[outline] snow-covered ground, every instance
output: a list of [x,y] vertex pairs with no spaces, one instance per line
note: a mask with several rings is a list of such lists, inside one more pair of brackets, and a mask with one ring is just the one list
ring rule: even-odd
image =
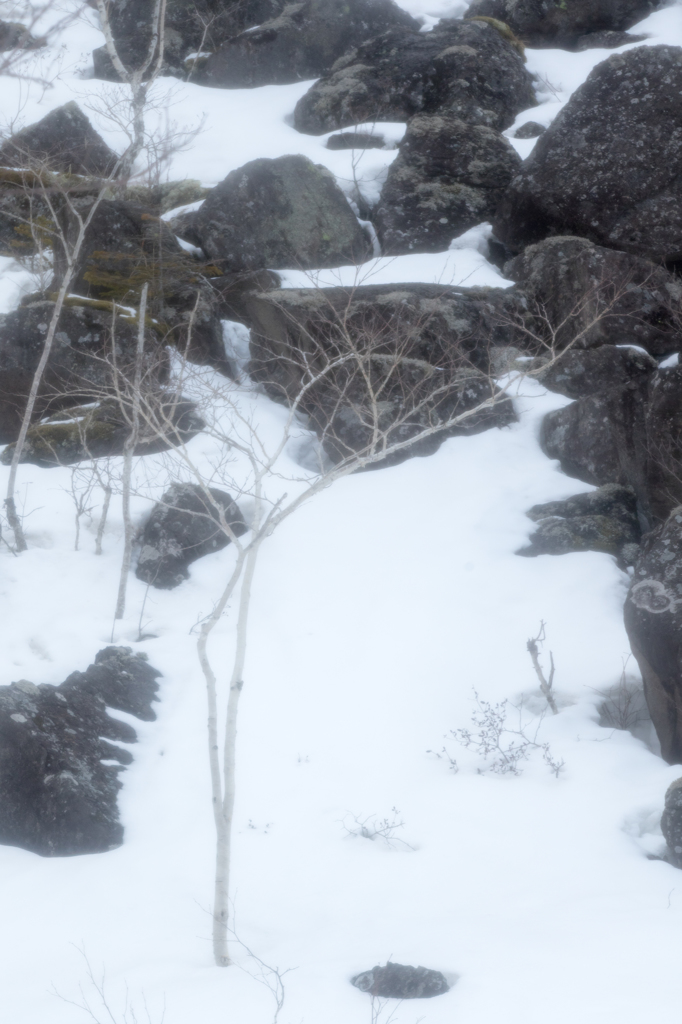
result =
[[[285,972],[286,999],[278,1024],[498,1024],[598,1024],[668,1018],[682,997],[678,950],[682,916],[682,875],[664,862],[647,860],[663,846],[658,823],[666,786],[679,775],[639,738],[598,725],[601,694],[618,681],[629,648],[620,616],[627,579],[610,557],[594,553],[527,559],[514,555],[533,529],[524,512],[533,504],[587,490],[543,455],[536,440],[542,415],[567,401],[527,383],[516,400],[521,422],[511,428],[447,441],[434,456],[343,480],[307,504],[265,543],[257,570],[240,726],[233,893],[239,938],[264,962]],[[106,1019],[87,973],[104,974],[114,1020],[123,1023],[126,997],[141,1021],[170,1024],[271,1024],[276,1004],[243,946],[235,949],[238,966],[225,971],[211,964],[213,837],[206,746],[206,707],[193,627],[212,608],[235,556],[229,548],[194,564],[190,579],[174,592],[150,591],[131,578],[127,618],[114,626],[113,640],[145,652],[163,675],[156,723],[133,722],[139,737],[120,798],[126,843],[110,854],[52,860],[0,846],[0,985],[3,1019],[10,1024],[80,1024],[88,1015],[64,1000],[89,1000],[97,1017]],[[120,515],[112,513],[101,558],[93,555],[97,507],[75,553],[69,469],[21,468],[19,492],[31,549],[20,557],[1,552],[0,616],[4,629],[2,684],[19,679],[58,683],[110,641],[122,539]],[[204,121],[203,132],[174,160],[167,177],[195,177],[210,185],[251,158],[301,152],[328,166],[344,185],[353,179],[350,153],[325,150],[324,140],[296,133],[286,119],[308,84],[241,91],[213,90],[163,79],[154,87],[160,105],[180,127]],[[29,123],[76,97],[110,144],[122,144],[95,108],[115,86],[87,78],[89,52],[103,41],[90,11],[36,62],[61,66],[52,89],[3,80],[2,117]],[[449,734],[471,725],[475,690],[483,701],[523,703],[528,732],[566,764],[557,779],[535,750],[520,777],[496,775]],[[469,233],[447,254],[386,259],[362,269],[363,280],[504,285],[483,254],[486,227]],[[348,985],[350,976],[389,959],[459,975],[450,993],[436,999],[387,1005],[373,1023],[368,997]],[[543,103],[518,119],[548,123],[606,51],[528,53]],[[544,716],[525,642],[546,620],[561,713]],[[682,44],[682,7],[674,4],[640,24],[652,43]],[[243,397],[268,444],[276,442],[284,411],[252,392]],[[402,0],[401,7],[428,19],[462,13],[466,5],[445,0]],[[212,639],[212,656],[226,673],[234,643],[234,617],[229,613]],[[372,150],[355,171],[373,188],[396,150]],[[356,821],[400,822],[390,843],[350,834]],[[22,284],[7,259],[0,268],[3,310],[14,306]],[[296,489],[295,446],[281,459],[282,489]],[[189,445],[198,462],[211,460],[213,442],[202,434]],[[321,283],[350,283],[355,267],[321,276]],[[161,459],[150,456],[137,471],[152,476]],[[141,521],[150,503],[137,499],[134,513]],[[308,283],[291,272],[286,285]]]

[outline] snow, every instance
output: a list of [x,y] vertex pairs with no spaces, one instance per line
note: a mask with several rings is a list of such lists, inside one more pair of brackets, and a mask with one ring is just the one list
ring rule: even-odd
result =
[[[527,382],[516,398],[519,424],[445,442],[436,455],[345,479],[304,506],[265,543],[256,577],[245,685],[240,716],[233,894],[238,935],[259,958],[285,972],[286,999],[278,1024],[348,1024],[372,1020],[368,997],[348,985],[351,975],[388,959],[440,969],[459,978],[446,997],[387,1006],[376,1024],[452,1024],[575,1024],[664,1018],[679,1001],[680,874],[664,862],[646,859],[664,846],[658,825],[665,787],[679,775],[639,738],[598,725],[601,695],[618,682],[629,650],[621,613],[628,578],[606,554],[516,557],[534,527],[524,513],[533,504],[585,491],[539,449],[540,419],[568,401]],[[16,1024],[77,1024],[88,1016],[65,1001],[88,999],[104,1019],[87,972],[103,974],[116,1021],[123,1021],[127,991],[139,1018],[175,1024],[270,1024],[276,1004],[243,946],[236,949],[237,968],[215,969],[210,947],[213,852],[203,685],[196,658],[196,623],[212,609],[235,558],[230,547],[194,564],[189,580],[175,591],[149,591],[131,576],[126,619],[112,623],[122,543],[120,510],[113,507],[101,557],[93,555],[98,509],[83,523],[80,550],[75,553],[71,470],[21,467],[19,503],[27,517],[28,553],[1,552],[0,619],[4,624],[3,679],[58,683],[112,640],[142,651],[163,674],[157,722],[131,721],[140,737],[119,798],[126,843],[109,854],[52,860],[0,846],[0,898],[4,923],[0,975],[4,1018]],[[194,176],[210,186],[251,158],[301,152],[326,165],[347,185],[353,178],[352,153],[327,151],[323,140],[297,134],[286,119],[309,84],[223,92],[162,80],[155,87],[160,115],[172,95],[171,117],[180,125],[205,124],[188,149],[174,157],[167,177]],[[557,779],[534,753],[519,777],[497,776],[449,734],[471,725],[474,690],[485,701],[523,703],[528,729],[566,765]],[[91,105],[117,87],[83,77],[90,50],[102,42],[90,11],[38,62],[60,61],[62,70],[52,90],[3,81],[2,114],[31,122],[72,97]],[[448,253],[373,260],[359,270],[361,282],[420,282],[508,285],[485,259],[487,225],[457,239]],[[529,68],[553,83],[541,105],[517,118],[548,122],[606,52],[529,51]],[[544,619],[555,662],[560,715],[544,715],[525,644]],[[284,410],[248,388],[234,395],[269,447],[280,437]],[[140,489],[133,512],[139,524],[164,486],[163,456],[135,460]],[[303,470],[294,459],[310,440],[305,430],[281,457],[270,495],[297,494]],[[650,32],[650,43],[682,43],[681,9],[675,4],[632,29]],[[348,822],[373,817],[405,822],[395,835],[411,848],[347,835]],[[224,682],[235,640],[233,607],[210,642]],[[0,293],[3,311],[12,308],[30,281],[3,259]],[[463,3],[411,0],[400,6],[426,18],[462,15]],[[370,150],[359,174],[369,189],[396,151]],[[216,459],[215,441],[202,433],[188,447],[201,467]],[[319,273],[320,284],[355,283],[357,267]],[[120,147],[120,135],[88,106],[98,129]],[[287,288],[309,285],[309,275],[282,273]],[[228,324],[228,337],[243,354],[244,328]],[[445,746],[460,766],[457,773],[433,753]],[[247,471],[239,459],[230,469],[241,480]]]

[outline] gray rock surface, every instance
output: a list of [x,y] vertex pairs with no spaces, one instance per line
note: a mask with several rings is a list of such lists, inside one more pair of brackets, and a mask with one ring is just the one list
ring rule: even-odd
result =
[[[682,505],[672,510],[667,520],[643,539],[641,555],[637,562],[625,605],[625,623],[632,649],[642,673],[647,704],[659,739],[663,758],[670,764],[682,763]],[[680,800],[676,794],[674,804]]]
[[330,171],[302,156],[285,156],[274,159],[257,159],[232,172],[212,191],[198,212],[196,220],[196,231],[205,252],[222,270],[235,273],[247,273],[267,268],[289,268],[312,269],[360,263],[372,256],[371,244]]
[[493,222],[497,237],[515,252],[550,235],[579,234],[599,244],[658,261],[675,261],[682,252],[682,180],[677,172],[682,146],[682,48],[664,45],[639,47],[610,57],[596,66],[542,136],[517,177],[512,182]]
[[490,25],[480,22],[444,21],[431,32],[415,34],[404,30],[391,30],[348,52],[335,63],[329,74],[318,81],[297,103],[294,114],[295,127],[301,132],[316,135],[363,123],[405,121],[417,113],[449,113],[470,124],[480,124],[502,131],[512,123],[519,112],[536,104],[532,80],[518,51]]
[[25,679],[0,688],[0,843],[29,850],[42,856],[67,856],[105,852],[121,845],[124,835],[117,808],[117,794],[121,787],[120,772],[133,760],[129,751],[117,744],[136,742],[135,729],[106,712],[109,707],[151,722],[156,717],[151,704],[156,700],[158,672],[128,647],[109,647],[100,651],[85,672],[74,672],[59,686],[33,684]]
[[351,984],[374,997],[402,999],[435,997],[449,991],[450,986],[441,972],[426,968],[398,964],[389,962],[384,966],[377,966],[352,978]]
[[51,111],[39,121],[15,133],[0,146],[0,165],[11,167],[30,167],[37,170],[44,168],[74,174],[107,176],[113,169],[118,157],[104,141],[74,100]]
[[397,158],[391,165],[373,218],[385,256],[414,252],[446,251],[452,239],[482,221],[491,219],[504,190],[520,166],[520,159],[507,139],[493,129],[480,125],[469,125],[453,116],[417,114],[409,122]]
[[549,390],[573,399],[584,398],[594,394],[603,394],[619,390],[625,386],[643,381],[657,370],[657,363],[652,357],[637,349],[612,345],[604,345],[593,349],[572,348],[564,352],[544,370],[537,375],[537,379]]
[[529,545],[519,550],[516,554],[528,556],[544,554],[559,555],[572,552],[595,551],[615,555],[625,564],[631,564],[636,556],[641,535],[636,505],[636,497],[632,489],[609,483],[595,491],[576,495],[570,498],[533,506],[526,515],[538,524],[538,529],[529,539]]
[[661,821],[661,829],[668,845],[668,860],[678,868],[682,868],[682,779],[677,779],[669,786],[665,796],[665,806]]
[[645,17],[657,6],[652,0],[571,0],[567,3],[556,3],[551,0],[473,0],[467,11],[467,17],[490,16],[505,22],[525,43],[534,47],[562,47],[574,48],[579,38],[588,33],[624,30]]
[[414,33],[419,32],[420,25],[391,0],[300,0],[286,4],[277,16],[227,41],[197,68],[194,79],[205,85],[227,88],[246,88],[274,84],[287,84],[317,77],[328,72],[336,60],[350,49],[379,34],[393,28],[399,28]]
[[236,537],[244,534],[248,528],[237,505],[228,494],[217,489],[209,488],[210,499],[197,484],[173,484],[155,507],[144,528],[136,571],[137,578],[159,589],[173,589],[189,577],[188,566],[198,559],[223,548],[231,542],[221,523],[221,515]]

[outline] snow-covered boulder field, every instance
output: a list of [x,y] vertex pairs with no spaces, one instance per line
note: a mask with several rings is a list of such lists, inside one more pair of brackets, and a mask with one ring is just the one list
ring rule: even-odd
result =
[[4,625],[0,682],[0,991],[10,1024],[418,1024],[576,1024],[668,1019],[679,1004],[677,954],[682,916],[682,368],[682,193],[679,179],[682,4],[637,0],[167,0],[0,0],[0,620]]

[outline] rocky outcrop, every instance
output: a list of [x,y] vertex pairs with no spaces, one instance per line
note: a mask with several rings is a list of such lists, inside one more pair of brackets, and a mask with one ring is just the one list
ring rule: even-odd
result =
[[[110,399],[85,407],[64,410],[29,428],[21,453],[20,462],[49,468],[74,464],[81,461],[123,454],[126,442],[130,435],[129,409]],[[153,454],[174,448],[188,441],[205,428],[206,424],[197,413],[194,403],[167,394],[154,392],[142,394],[144,412],[133,454],[137,456]],[[15,446],[10,443],[0,455],[0,464],[11,465]]]
[[556,333],[555,344],[561,347],[571,344],[581,348],[606,344],[634,344],[642,347],[656,357],[678,351],[682,344],[678,311],[682,296],[682,287],[678,277],[645,259],[596,245],[582,237],[558,236],[530,246],[520,255],[505,264],[504,274],[517,283]]
[[594,394],[547,415],[543,421],[541,441],[545,452],[552,458],[558,458],[565,473],[592,484],[619,483],[633,488],[637,496],[639,510],[648,529],[665,520],[673,507],[682,502],[682,480],[679,470],[682,447],[682,367],[674,366],[644,375],[619,388]]
[[386,30],[397,28],[417,33],[420,25],[391,0],[347,0],[343,3],[333,0],[300,0],[285,5],[279,15],[227,41],[214,53],[198,65],[192,78],[205,85],[227,88],[247,88],[273,84],[286,84],[318,77],[328,72],[336,60],[352,48]]
[[450,987],[445,977],[441,972],[419,966],[415,967],[388,962],[385,966],[377,966],[352,978],[351,984],[374,997],[401,999],[434,997],[446,993]]
[[572,0],[568,3],[555,3],[550,0],[474,0],[467,10],[467,17],[488,16],[504,22],[528,45],[535,47],[559,47],[574,48],[579,39],[586,34],[609,31],[622,31],[648,15],[658,5],[652,0]]
[[515,252],[550,235],[577,234],[605,246],[659,261],[676,261],[682,250],[682,183],[677,170],[682,149],[682,49],[671,46],[641,47],[608,58],[594,69],[538,141],[520,174],[512,182],[493,222],[496,236]]
[[237,505],[227,493],[209,487],[207,493],[197,484],[174,484],[156,505],[144,528],[136,572],[137,578],[159,589],[172,589],[189,577],[188,566],[198,559],[223,548],[230,543],[229,530],[236,537],[243,535],[248,528]]
[[501,131],[511,125],[518,113],[536,104],[531,78],[518,52],[499,32],[484,22],[442,21],[432,32],[415,34],[404,30],[392,30],[364,43],[339,59],[326,77],[317,82],[297,103],[294,115],[295,126],[300,132],[316,135],[363,123],[405,121],[418,113],[448,113],[470,124],[480,124]]
[[196,231],[205,252],[224,272],[247,273],[267,268],[289,268],[312,269],[361,263],[372,255],[371,244],[330,171],[302,156],[285,156],[275,159],[255,160],[232,172],[213,190],[200,209],[196,219]]
[[661,829],[668,846],[668,859],[675,867],[682,868],[682,779],[677,779],[669,786],[665,796],[665,806],[661,821]]
[[666,522],[644,538],[641,555],[636,564],[631,586],[625,604],[625,623],[632,649],[641,670],[648,708],[661,744],[662,757],[671,764],[682,763],[682,505],[672,510]]
[[72,101],[47,114],[42,120],[15,133],[0,146],[0,165],[11,167],[28,167],[37,170],[45,168],[66,173],[107,176],[115,167],[117,156],[106,144],[77,104]]
[[637,514],[635,494],[631,489],[614,484],[609,484],[595,491],[576,495],[564,500],[550,502],[533,506],[526,514],[539,526],[529,539],[529,544],[516,553],[525,556],[535,556],[543,554],[560,555],[573,552],[594,551],[615,555],[624,566],[633,564],[638,554],[641,531]]
[[397,158],[391,165],[373,218],[385,256],[414,252],[446,251],[452,239],[475,225],[491,218],[504,190],[520,166],[520,159],[507,139],[494,130],[481,125],[469,125],[450,115],[431,115],[419,114],[410,120]]
[[537,379],[549,390],[573,399],[585,398],[592,395],[618,392],[625,386],[645,383],[648,377],[657,370],[657,362],[641,350],[626,346],[605,345],[589,350],[574,348],[569,349],[537,373]]
[[108,714],[107,708],[123,711],[147,722],[156,718],[152,705],[156,698],[158,672],[128,647],[109,647],[99,652],[85,672],[74,672],[60,686],[38,685],[22,680],[0,688],[0,844],[20,847],[43,856],[67,856],[105,852],[121,845],[124,835],[117,808],[117,794],[121,788],[120,773],[133,759],[128,750],[118,744],[136,742],[136,733],[130,725]]

